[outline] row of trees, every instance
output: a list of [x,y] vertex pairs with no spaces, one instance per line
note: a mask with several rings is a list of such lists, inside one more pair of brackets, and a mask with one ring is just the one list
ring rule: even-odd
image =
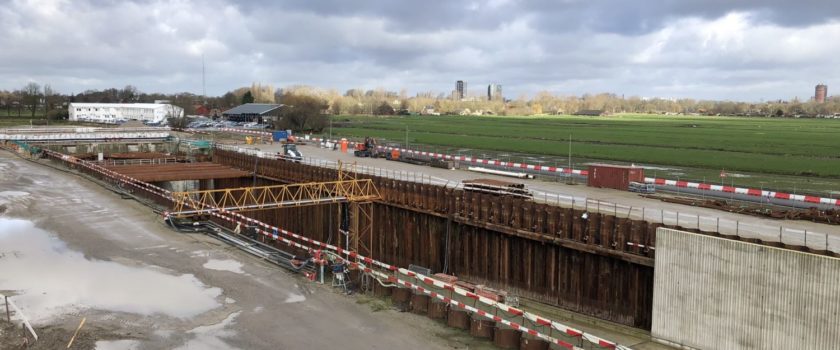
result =
[[[337,90],[298,85],[275,90],[272,86],[256,84],[236,89],[217,97],[205,97],[189,93],[164,94],[142,92],[130,84],[120,89],[89,90],[74,94],[63,94],[56,92],[49,84],[41,85],[32,81],[16,91],[0,91],[0,109],[6,109],[6,114],[23,116],[24,112],[33,118],[39,111],[51,118],[66,118],[67,102],[150,103],[156,100],[165,100],[184,109],[187,115],[196,114],[196,106],[202,106],[207,110],[224,110],[243,103],[276,103],[305,106],[302,110],[308,109],[330,114],[366,114],[423,113],[462,114],[467,111],[472,114],[516,115],[553,114],[572,114],[581,110],[603,110],[610,113],[677,113],[711,115],[784,116],[816,116],[840,113],[840,97],[831,97],[824,104],[811,101],[774,101],[758,103],[685,99],[647,99],[609,94],[570,96],[541,92],[532,97],[522,96],[513,100],[500,100],[490,101],[476,97],[464,100],[457,100],[428,92],[409,97],[405,90],[394,92],[383,89],[351,89],[342,93]],[[299,117],[293,117],[291,123],[314,127],[309,120],[301,121]]]
[[31,117],[35,117],[36,113],[39,109],[45,114],[55,110],[61,103],[61,96],[53,90],[49,84],[42,86],[34,82],[30,82],[20,89],[12,91],[4,91],[0,90],[0,108],[6,109],[6,114],[10,116],[16,112],[19,117],[23,116],[24,109]]
[[712,115],[781,116],[804,115],[808,116],[829,115],[840,112],[840,97],[829,98],[824,104],[812,101],[803,102],[796,99],[789,101],[774,101],[758,103],[685,99],[646,99],[638,97],[625,97],[607,93],[591,95],[574,96],[558,95],[547,92],[537,93],[534,97],[522,96],[514,100],[494,101],[478,98],[458,100],[430,93],[421,93],[409,98],[404,91],[399,93],[386,91],[382,89],[372,90],[351,89],[342,94],[335,90],[321,89],[305,86],[293,86],[282,90],[283,92],[320,98],[328,104],[328,112],[334,114],[381,114],[383,104],[387,104],[397,111],[401,110],[416,113],[431,111],[443,114],[460,114],[466,111],[473,113],[505,115],[570,114],[583,110],[603,110],[610,113],[676,113]]
[[239,104],[238,99],[229,97],[225,101],[225,96],[205,98],[191,93],[182,93],[170,94],[142,92],[132,85],[128,85],[121,89],[115,88],[100,90],[88,90],[74,94],[63,94],[56,91],[48,84],[42,86],[34,82],[30,82],[20,89],[10,91],[0,90],[0,110],[6,110],[6,116],[45,116],[51,119],[60,119],[67,118],[67,104],[71,102],[110,103],[152,103],[159,100],[165,100],[174,105],[183,108],[187,115],[195,114],[197,106],[203,105],[210,109],[214,108],[225,109]]

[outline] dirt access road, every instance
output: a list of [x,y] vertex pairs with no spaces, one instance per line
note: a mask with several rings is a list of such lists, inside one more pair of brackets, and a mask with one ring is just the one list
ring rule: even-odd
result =
[[[263,262],[204,235],[176,233],[163,225],[161,218],[146,207],[75,175],[28,162],[0,150],[0,293],[11,296],[35,325],[42,338],[34,348],[51,349],[64,347],[82,318],[87,319],[73,349],[331,349],[417,349],[490,348],[487,342],[475,342],[466,334],[449,329],[424,317],[392,311],[378,300],[371,303],[363,297],[345,296],[329,287],[311,283],[278,267]],[[0,324],[0,349],[18,349],[20,328],[9,328],[4,319]]]

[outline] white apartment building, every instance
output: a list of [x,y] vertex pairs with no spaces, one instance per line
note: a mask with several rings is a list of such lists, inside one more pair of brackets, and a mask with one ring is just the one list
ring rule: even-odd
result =
[[83,121],[114,124],[130,120],[147,121],[153,123],[158,123],[164,121],[169,117],[184,117],[184,110],[180,107],[168,104],[154,103],[70,103],[68,108],[70,121]]

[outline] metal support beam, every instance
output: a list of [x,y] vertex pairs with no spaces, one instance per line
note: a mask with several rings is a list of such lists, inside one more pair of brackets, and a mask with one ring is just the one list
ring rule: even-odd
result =
[[375,258],[372,253],[373,243],[373,203],[369,201],[367,202],[352,202],[349,204],[350,220],[350,246],[349,248],[365,256]]
[[244,211],[346,202],[365,202],[378,199],[380,196],[371,179],[351,179],[338,181],[268,186],[180,192],[173,192],[172,196],[175,203],[171,215],[181,216],[207,213],[221,209],[232,211]]

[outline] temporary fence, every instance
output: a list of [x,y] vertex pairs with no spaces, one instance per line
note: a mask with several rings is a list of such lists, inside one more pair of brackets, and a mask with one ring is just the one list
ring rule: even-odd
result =
[[93,127],[34,127],[30,128],[10,128],[0,129],[0,134],[27,134],[50,133],[83,133],[106,132],[169,132],[171,128],[165,127],[123,127],[115,128]]
[[[804,203],[840,206],[840,199],[829,198],[806,195],[800,195],[759,189],[717,185],[702,183],[646,177],[644,182],[662,186],[666,185],[687,188],[692,188],[704,191],[742,194],[750,196],[796,201]],[[588,170],[576,169],[523,163],[481,158],[463,155],[454,155],[434,152],[420,151],[406,148],[377,146],[379,150],[397,150],[403,153],[447,160],[459,161],[468,163],[502,167],[509,169],[517,169],[549,174],[568,174],[580,176],[588,176]],[[337,140],[315,137],[308,138],[317,142],[326,142],[335,143],[341,141]],[[357,142],[348,141],[349,146],[354,146]]]
[[170,157],[166,158],[139,159],[111,159],[99,161],[91,161],[94,163],[107,166],[126,165],[143,165],[162,164],[166,164],[177,163],[178,159],[174,157]]
[[747,188],[692,182],[645,177],[645,182],[662,186],[664,185],[682,188],[688,188],[706,191],[739,194],[763,198],[770,198],[784,200],[788,200],[813,204],[822,204],[827,205],[840,206],[840,199],[828,198],[806,195],[799,195],[781,192],[777,192],[768,190]]
[[107,140],[134,140],[165,139],[170,136],[169,132],[163,132],[159,131],[151,132],[123,132],[118,129],[113,129],[109,131],[86,133],[18,133],[14,134],[10,133],[0,133],[0,140],[14,140],[32,142],[61,141],[84,141]]
[[202,133],[213,132],[221,132],[236,133],[241,134],[262,136],[267,137],[271,137],[273,133],[264,131],[250,129],[238,128],[212,128],[192,129],[193,128],[185,130],[188,132]]

